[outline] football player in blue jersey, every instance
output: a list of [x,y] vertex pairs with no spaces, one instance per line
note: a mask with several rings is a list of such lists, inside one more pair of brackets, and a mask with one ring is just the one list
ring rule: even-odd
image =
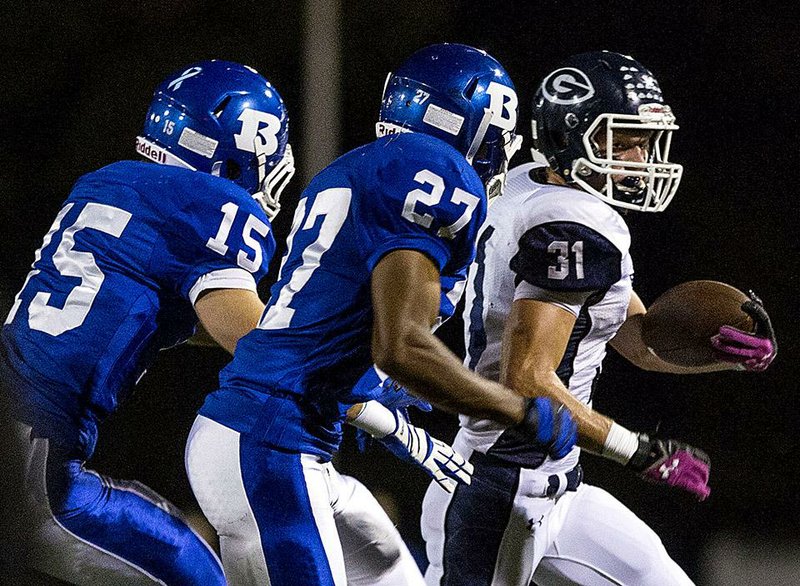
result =
[[[620,463],[647,480],[685,490],[702,501],[708,496],[709,460],[705,453],[682,442],[634,433],[590,408],[607,343],[640,368],[661,372],[686,373],[736,368],[759,371],[768,367],[778,349],[768,316],[757,297],[743,306],[758,326],[755,335],[724,326],[711,341],[723,362],[704,367],[680,367],[662,361],[649,351],[640,334],[645,307],[633,289],[629,231],[618,209],[657,212],[666,208],[678,187],[683,167],[669,160],[671,138],[678,125],[654,75],[635,59],[609,51],[575,55],[550,73],[540,85],[533,104],[534,145],[548,162],[527,163],[510,170],[506,193],[492,206],[478,239],[476,259],[470,268],[464,317],[468,367],[527,396],[550,395],[569,407],[577,423],[580,447]],[[449,495],[432,484],[423,503],[422,529],[430,563],[425,578],[429,585],[623,584],[642,586],[691,584],[690,579],[670,557],[654,531],[603,489],[582,483],[578,446],[560,461],[519,441],[505,426],[466,413],[453,446],[474,464],[473,482]]]
[[279,209],[279,195],[295,170],[288,140],[288,116],[280,95],[267,80],[251,68],[225,61],[202,61],[177,71],[157,87],[135,150],[150,161],[120,161],[79,178],[35,255],[35,262],[1,330],[0,370],[18,464],[24,481],[16,497],[27,538],[22,544],[24,562],[37,570],[75,584],[122,584],[217,585],[226,583],[219,559],[167,501],[140,483],[109,479],[85,467],[94,452],[99,423],[123,401],[160,349],[180,343],[192,335],[199,320],[210,335],[230,353],[241,336],[253,327],[263,305],[256,293],[256,283],[266,272],[275,247],[269,221]]
[[405,432],[406,422],[389,411],[354,405],[368,399],[353,386],[373,363],[416,394],[447,410],[465,412],[514,426],[520,437],[557,458],[572,450],[575,429],[567,409],[547,398],[526,399],[503,386],[473,374],[430,332],[441,309],[442,275],[456,283],[474,256],[474,240],[487,208],[487,192],[499,192],[509,157],[516,148],[517,95],[505,68],[484,52],[464,45],[439,44],[418,51],[387,78],[377,130],[379,138],[338,158],[311,181],[299,200],[280,273],[258,327],[240,341],[234,359],[221,374],[221,389],[208,396],[192,428],[186,451],[187,472],[196,498],[219,534],[226,575],[232,584],[269,583],[273,585],[420,584],[422,578],[409,572],[398,576],[390,564],[367,564],[350,537],[355,530],[367,534],[374,518],[364,513],[330,461],[341,440],[341,426],[348,412],[356,424],[395,443],[421,444],[423,453],[433,449],[425,437]]

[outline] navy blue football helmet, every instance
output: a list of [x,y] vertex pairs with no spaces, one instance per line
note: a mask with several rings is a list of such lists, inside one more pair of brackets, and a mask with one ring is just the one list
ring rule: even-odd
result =
[[143,156],[158,163],[179,166],[230,179],[244,188],[261,204],[270,219],[278,213],[280,194],[294,173],[294,161],[288,139],[288,115],[281,97],[272,85],[252,68],[232,62],[214,60],[195,63],[172,74],[156,88],[146,119],[142,135],[137,137],[136,149]]
[[513,82],[501,64],[485,52],[466,45],[444,43],[430,46],[417,51],[387,77],[376,132],[379,137],[400,132],[419,132],[434,136],[450,144],[463,154],[479,175],[486,186],[490,198],[501,190],[508,162],[521,143],[521,137],[516,135],[518,100]]
[[[572,56],[544,78],[533,100],[533,129],[534,149],[546,157],[551,168],[566,180],[599,197],[611,205],[642,211],[663,211],[674,197],[682,175],[683,166],[669,161],[672,133],[678,127],[670,107],[665,104],[658,82],[650,71],[631,57],[608,51],[597,51]],[[647,161],[637,162],[614,159],[613,148],[615,131],[651,132]],[[603,186],[595,179],[596,175],[605,175]]]

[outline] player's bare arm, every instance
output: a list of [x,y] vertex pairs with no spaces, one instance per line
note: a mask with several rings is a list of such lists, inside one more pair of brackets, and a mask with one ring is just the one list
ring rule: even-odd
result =
[[264,304],[255,292],[247,289],[215,289],[204,292],[195,303],[195,310],[205,331],[226,351],[232,355],[239,339],[256,327],[264,308]]
[[398,250],[389,253],[377,264],[372,274],[372,296],[374,307],[374,321],[372,335],[372,352],[375,363],[383,370],[411,390],[444,410],[493,419],[504,424],[518,424],[524,420],[526,403],[522,396],[513,393],[500,384],[484,379],[465,368],[454,354],[430,332],[437,315],[440,299],[440,274],[434,263],[424,253],[408,250]]
[[573,314],[554,304],[532,299],[519,299],[514,301],[505,328],[502,351],[501,382],[526,396],[549,396],[561,402],[569,408],[578,427],[578,446],[627,466],[653,480],[663,458],[680,451],[685,453],[689,472],[685,476],[689,483],[681,486],[697,494],[700,499],[707,497],[707,469],[694,461],[707,461],[707,456],[694,448],[671,440],[666,443],[630,431],[576,399],[562,383],[556,373],[565,351],[576,319]]
[[557,400],[569,408],[578,427],[578,445],[596,454],[602,454],[604,445],[613,421],[592,409],[574,397],[557,376],[556,371],[563,357],[576,320],[572,313],[554,304],[534,299],[519,299],[514,301],[504,329],[502,352],[500,382],[526,397],[547,396]]

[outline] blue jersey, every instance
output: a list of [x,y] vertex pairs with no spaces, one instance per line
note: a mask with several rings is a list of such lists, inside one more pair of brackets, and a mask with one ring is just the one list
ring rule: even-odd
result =
[[242,288],[255,290],[255,283],[267,270],[275,245],[265,213],[245,190],[228,180],[193,171],[125,160],[79,178],[36,254],[34,265],[2,329],[2,365],[19,419],[32,426],[36,435],[48,437],[89,457],[95,446],[98,422],[114,409],[148,366],[159,349],[181,343],[193,333],[197,320],[192,305],[202,291],[217,288]]
[[416,250],[426,254],[451,281],[444,283],[443,299],[473,259],[475,235],[486,214],[486,199],[483,185],[462,154],[440,140],[420,133],[388,136],[346,154],[318,174],[303,193],[297,208],[280,274],[258,328],[239,341],[234,359],[221,373],[221,389],[208,397],[200,413],[276,448],[331,456],[341,440],[341,423],[347,406],[367,397],[351,397],[351,388],[371,365],[370,341],[373,310],[370,295],[370,272],[385,254],[398,249]]

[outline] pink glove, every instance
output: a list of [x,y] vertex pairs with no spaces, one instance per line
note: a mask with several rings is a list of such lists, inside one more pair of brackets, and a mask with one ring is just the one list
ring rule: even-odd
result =
[[777,342],[771,322],[761,300],[753,292],[749,291],[750,300],[742,304],[742,309],[752,317],[756,325],[755,333],[751,334],[730,326],[722,326],[717,334],[711,338],[711,343],[721,360],[737,364],[743,370],[758,372],[766,370],[777,354]]
[[707,454],[699,449],[684,443],[673,440],[650,439],[646,434],[639,434],[640,447],[627,466],[639,473],[642,478],[653,483],[662,484],[681,489],[691,493],[700,501],[705,500],[711,492],[708,486],[710,471],[710,460]]

